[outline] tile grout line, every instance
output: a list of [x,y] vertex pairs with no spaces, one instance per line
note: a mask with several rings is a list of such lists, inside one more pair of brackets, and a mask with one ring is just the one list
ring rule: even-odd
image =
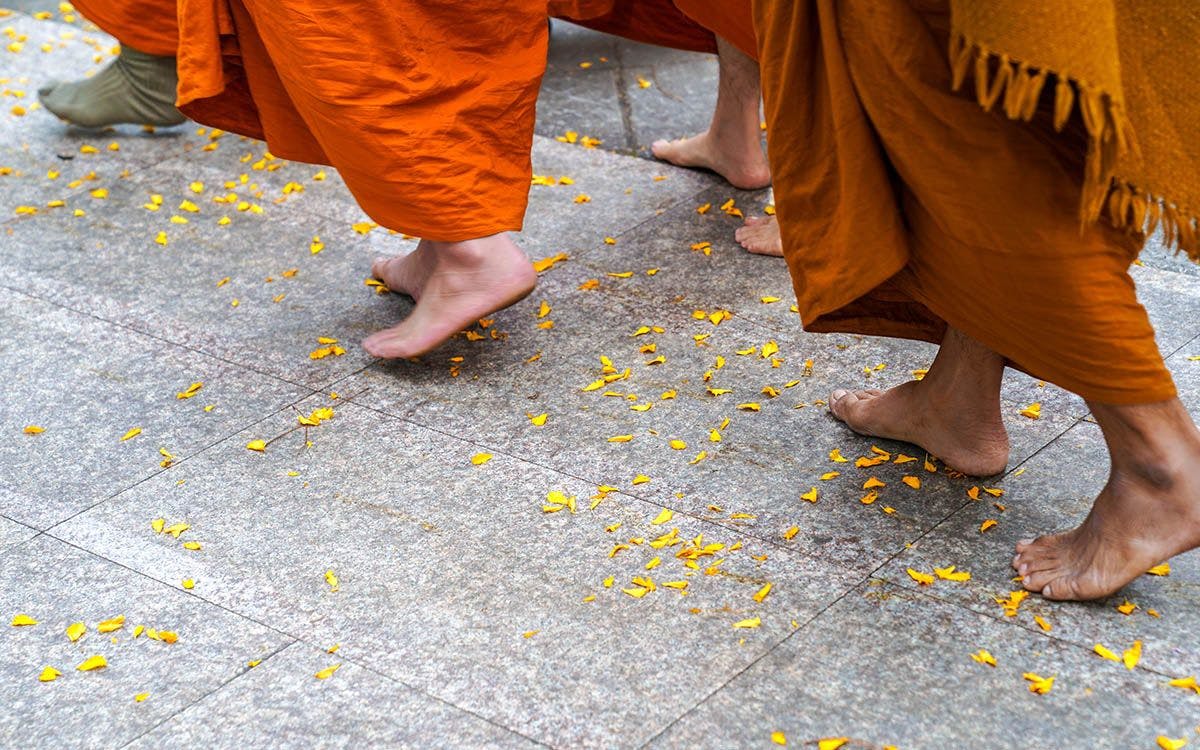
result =
[[613,46],[613,53],[616,63],[614,67],[614,86],[622,121],[622,127],[627,149],[636,155],[639,150],[636,140],[636,135],[633,123],[632,106],[628,96],[624,57],[621,44],[616,42]]
[[[0,288],[87,318],[120,328],[134,334],[235,367],[246,372],[268,378],[281,383],[315,392],[323,392],[334,382],[344,379],[343,375],[334,375],[332,380],[326,380],[317,385],[294,381],[270,372],[259,369],[239,361],[216,355],[194,346],[177,342],[137,328],[131,324],[102,317],[86,310],[79,309],[25,290],[13,287],[6,283],[0,281]],[[346,375],[354,375],[374,363],[370,362]]]
[[[236,681],[256,668],[247,667],[243,669],[194,700],[183,705],[158,722],[154,724],[121,745],[122,748],[128,747],[152,732],[168,723],[173,719]],[[298,642],[294,637],[290,642],[284,643],[260,660],[260,664],[267,662],[286,649]]]
[[804,630],[822,615],[872,579],[872,574],[867,575],[849,585],[845,591],[835,597],[802,623],[731,676],[721,684],[669,722],[660,730],[638,747],[642,748],[647,747],[678,723],[722,691],[735,680],[748,671],[793,637]]
[[174,462],[169,467],[161,467],[130,485],[100,499],[94,503],[56,522],[47,528],[43,533],[47,533],[75,518],[90,511],[111,500],[143,484],[164,474],[173,468],[201,455],[218,445],[229,440],[248,429],[292,408],[296,405],[316,395],[320,395],[321,391],[311,391],[296,399],[225,435],[216,439]]
[[[666,509],[701,523],[713,525],[735,534],[739,534],[775,549],[809,560],[814,560],[852,575],[859,575],[858,571],[816,556],[809,552],[779,544],[773,540],[748,531],[745,527],[733,526],[720,521],[700,516],[691,511],[681,510],[658,502],[650,498],[622,488],[615,493],[659,509]],[[599,487],[605,483],[582,476],[532,458],[520,456],[459,435],[454,434],[414,420],[410,417],[397,415],[372,406],[352,401],[347,401],[358,408],[376,413],[386,418],[403,422],[418,428],[432,432],[455,441],[485,449],[489,452],[516,460],[529,465],[538,467],[558,475]]]
[[[734,680],[752,667],[796,634],[806,629],[809,625],[835,605],[845,599],[848,595],[873,579],[882,581],[886,584],[912,590],[878,575],[881,570],[905,552],[907,546],[896,551],[840,595],[769,649],[698,702],[675,718],[640,747],[646,747],[656,739],[666,733],[669,729],[724,689]],[[963,503],[914,539],[912,543],[919,541],[970,504]],[[1013,469],[1015,471],[1071,429],[1078,423],[1078,419]],[[930,597],[942,603],[960,608],[975,614],[979,613],[960,604]],[[1005,477],[1013,472],[1005,472]],[[918,591],[922,596],[926,593]]]
[[[85,554],[113,565],[174,592],[182,593],[206,605],[211,606],[245,620],[291,640],[264,657],[264,662],[289,646],[298,643],[324,651],[323,647],[300,636],[277,627],[248,614],[235,610],[192,591],[182,591],[173,585],[138,569],[112,559],[73,542],[54,535],[48,530],[39,534]],[[505,726],[399,679],[393,677],[355,659],[344,660],[414,692],[473,716],[487,723],[541,745],[546,744],[515,730]],[[245,669],[212,690],[174,713],[180,713],[250,671]],[[14,548],[23,546],[33,539],[17,544]],[[146,731],[150,731],[172,717],[168,718]],[[127,742],[124,746],[138,739],[140,735]]]

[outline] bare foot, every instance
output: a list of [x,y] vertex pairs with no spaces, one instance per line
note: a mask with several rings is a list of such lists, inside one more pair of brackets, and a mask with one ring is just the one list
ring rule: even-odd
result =
[[920,381],[912,381],[888,390],[833,391],[830,401],[831,412],[853,430],[861,434],[913,443],[956,470],[969,475],[988,476],[1003,472],[1008,460],[1009,442],[998,407],[990,409],[973,404],[963,404],[934,393]]
[[431,241],[421,240],[416,249],[405,255],[388,258],[376,258],[371,267],[372,276],[384,282],[389,290],[409,296],[415,301],[419,301],[422,288],[435,268],[436,252]]
[[889,390],[834,391],[830,400],[831,412],[858,433],[914,443],[960,472],[986,477],[1001,472],[1008,461],[1009,441],[1000,413],[1000,387],[1006,360],[982,344],[956,329],[949,328],[934,360],[923,380],[905,383]]
[[720,139],[710,130],[696,136],[668,141],[658,140],[652,144],[651,151],[655,157],[679,166],[708,169],[720,175],[735,187],[743,189],[757,189],[766,187],[771,183],[770,169],[755,132],[753,140],[742,138]]
[[410,316],[396,326],[375,333],[363,341],[363,347],[374,356],[385,358],[406,358],[420,355],[433,349],[475,321],[513,304],[529,294],[536,285],[536,275],[526,254],[505,233],[484,238],[454,243],[423,241],[413,253],[374,264],[372,272],[391,289],[408,294],[418,301]]
[[[1090,600],[1109,596],[1154,566],[1178,554],[1200,546],[1200,435],[1193,426],[1179,434],[1161,428],[1157,443],[1139,451],[1137,447],[1118,453],[1110,425],[1102,421],[1113,457],[1113,472],[1082,525],[1073,530],[1018,543],[1012,565],[1023,578],[1024,587],[1053,600]],[[1101,411],[1093,409],[1100,421]]]
[[778,257],[783,257],[781,237],[778,223],[774,216],[760,217],[752,216],[747,218],[744,225],[736,230],[735,239],[747,250],[751,253]]

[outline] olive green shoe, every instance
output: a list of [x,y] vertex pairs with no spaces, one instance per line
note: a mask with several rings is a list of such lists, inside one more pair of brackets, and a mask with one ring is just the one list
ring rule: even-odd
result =
[[64,121],[83,127],[96,128],[119,124],[166,126],[177,125],[187,120],[174,105],[177,83],[176,58],[149,55],[124,45],[117,58],[95,76],[71,82],[52,81],[39,89],[38,96],[44,107]]

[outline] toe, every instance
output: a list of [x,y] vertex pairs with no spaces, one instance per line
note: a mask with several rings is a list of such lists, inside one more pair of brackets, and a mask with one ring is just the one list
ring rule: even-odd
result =
[[1046,581],[1041,589],[1041,594],[1043,598],[1053,600],[1077,600],[1080,598],[1075,590],[1074,579],[1066,577],[1059,577],[1052,580]]
[[846,390],[838,389],[831,394],[829,401],[829,408],[831,413],[838,419],[845,422],[847,414],[847,408],[849,404],[853,399],[853,394]]
[[376,257],[373,262],[371,267],[371,271],[374,278],[382,280],[382,274],[383,274],[389,259],[384,257]]

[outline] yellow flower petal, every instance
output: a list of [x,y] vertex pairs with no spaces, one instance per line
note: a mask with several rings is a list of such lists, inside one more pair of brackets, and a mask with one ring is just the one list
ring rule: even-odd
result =
[[1129,670],[1133,670],[1140,660],[1142,648],[1142,642],[1139,640],[1135,640],[1131,647],[1123,652],[1122,661],[1125,667]]
[[44,682],[50,682],[55,680],[61,676],[61,672],[51,666],[46,666],[39,675],[39,681]]
[[100,669],[107,666],[107,661],[103,655],[94,655],[77,666],[77,670],[85,672]]
[[1105,659],[1120,663],[1121,659],[1117,654],[1097,642],[1093,648],[1093,652]]
[[315,673],[314,677],[320,680],[324,680],[329,678],[340,668],[341,664],[339,663],[323,669]]
[[934,576],[917,571],[908,567],[907,572],[910,577],[920,585],[932,585],[934,581]]
[[126,619],[124,615],[120,615],[101,622],[97,626],[98,633],[107,633],[116,631],[124,627]]
[[16,614],[12,619],[10,623],[12,627],[31,626],[38,624],[38,621],[32,617],[25,614]]

